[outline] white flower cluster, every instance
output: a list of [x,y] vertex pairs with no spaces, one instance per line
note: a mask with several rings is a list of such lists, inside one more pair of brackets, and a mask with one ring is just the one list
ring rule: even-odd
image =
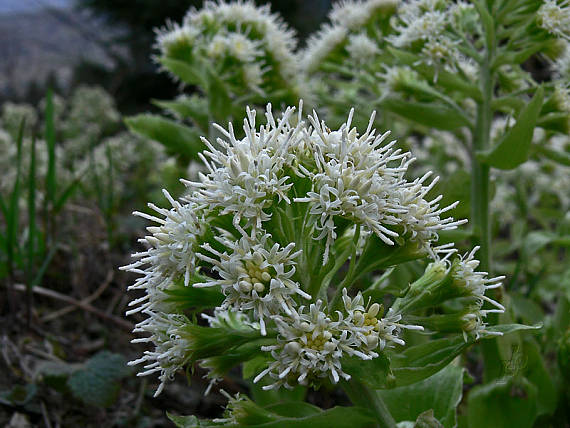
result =
[[282,249],[277,242],[268,249],[267,242],[271,235],[266,235],[255,239],[248,237],[241,237],[236,243],[223,237],[216,239],[228,249],[223,254],[206,244],[201,247],[211,253],[215,258],[201,254],[196,255],[201,259],[212,264],[221,279],[211,279],[207,282],[194,284],[195,287],[221,286],[222,293],[227,297],[221,307],[223,309],[231,308],[240,311],[247,311],[252,310],[255,318],[259,320],[262,335],[266,335],[266,330],[264,317],[270,317],[282,311],[290,315],[296,304],[290,295],[297,294],[306,299],[311,299],[310,295],[303,291],[297,283],[290,279],[295,272],[295,259],[301,252],[291,253],[295,245],[291,243]]
[[332,23],[341,26],[350,30],[357,30],[368,22],[379,12],[394,10],[398,4],[398,0],[344,0],[333,4],[329,17]]
[[544,0],[544,2],[537,12],[537,19],[539,26],[555,36],[570,40],[570,8],[568,0]]
[[375,303],[365,308],[363,295],[359,292],[355,298],[349,298],[345,287],[343,294],[345,314],[337,311],[338,320],[334,320],[324,310],[322,300],[312,303],[306,312],[304,305],[292,316],[274,316],[279,334],[277,344],[261,347],[265,351],[270,352],[275,360],[253,380],[257,382],[268,374],[275,382],[262,388],[266,390],[280,387],[293,388],[296,384],[307,385],[318,379],[328,377],[331,382],[336,383],[342,378],[347,380],[351,377],[342,370],[342,357],[354,356],[366,361],[378,357],[378,352],[395,344],[404,345],[404,341],[399,338],[399,333],[402,328],[424,330],[421,326],[402,325],[398,323],[402,316],[388,313],[387,318],[379,318],[381,306]]
[[[485,334],[490,335],[501,335],[501,333],[491,332],[485,329],[486,325],[482,319],[489,313],[503,313],[505,309],[503,305],[485,295],[487,290],[501,287],[504,276],[488,278],[488,272],[475,271],[480,263],[474,256],[479,248],[478,246],[473,248],[471,252],[460,257],[459,262],[453,267],[452,274],[454,284],[462,288],[467,296],[475,298],[475,304],[469,308],[469,312],[464,315],[464,336],[467,341],[467,334],[475,334],[477,339]],[[485,302],[490,303],[494,309],[482,309]]]
[[346,0],[334,4],[329,16],[330,22],[326,24],[316,33],[309,38],[306,49],[301,53],[301,64],[304,71],[310,74],[314,73],[325,60],[330,56],[337,53],[350,59],[361,65],[369,63],[375,59],[379,52],[379,44],[382,38],[376,29],[373,37],[367,33],[366,26],[377,19],[388,19],[396,10],[398,2],[393,0]]
[[326,238],[326,248],[323,263],[327,262],[329,248],[337,237],[334,218],[338,216],[346,217],[363,226],[365,231],[373,232],[388,245],[394,245],[394,239],[401,235],[393,229],[399,227],[403,228],[403,234],[409,233],[412,239],[418,240],[429,251],[431,241],[437,240],[437,231],[454,229],[466,220],[455,221],[450,217],[442,219],[440,215],[456,206],[456,203],[440,209],[437,203],[441,198],[429,201],[424,198],[436,183],[437,179],[424,187],[424,182],[429,178],[430,172],[410,183],[405,178],[406,170],[413,160],[409,152],[403,152],[399,149],[394,150],[395,141],[383,144],[389,132],[376,136],[372,126],[374,119],[373,113],[365,133],[359,136],[355,128],[350,129],[353,113],[351,109],[348,120],[338,131],[331,131],[315,115],[309,118],[313,126],[308,142],[314,157],[316,171],[309,171],[301,165],[300,173],[312,179],[313,189],[304,197],[296,198],[294,202],[308,202],[317,223],[315,227],[320,232],[316,239]]
[[421,46],[421,52],[426,63],[435,68],[442,67],[454,71],[458,65],[465,61],[457,48],[457,41],[452,38],[447,28],[451,25],[460,25],[462,20],[458,18],[467,6],[462,3],[456,5],[444,0],[414,0],[407,2],[402,2],[393,20],[393,27],[397,34],[389,37],[390,42],[397,48],[408,48],[414,46]]
[[[122,269],[142,275],[130,288],[144,291],[145,295],[130,304],[136,307],[128,313],[140,311],[149,317],[137,325],[137,331],[145,331],[158,349],[137,360],[153,371],[162,367],[160,381],[167,381],[180,358],[161,355],[164,342],[181,350],[185,343],[176,344],[178,335],[171,330],[168,342],[164,340],[164,312],[177,311],[164,297],[173,282],[221,291],[224,298],[217,310],[232,310],[247,314],[263,335],[278,334],[277,344],[263,349],[270,351],[275,359],[263,373],[278,378],[272,386],[291,385],[289,374],[300,383],[328,376],[334,382],[346,376],[340,364],[344,355],[371,360],[385,347],[404,343],[397,335],[402,328],[417,328],[398,324],[401,314],[390,314],[382,319],[378,318],[379,306],[374,304],[365,309],[361,294],[353,299],[344,294],[345,311],[334,317],[325,310],[325,304],[310,293],[306,278],[297,272],[301,264],[304,272],[321,268],[320,263],[310,266],[303,248],[311,248],[323,257],[323,264],[337,256],[334,245],[338,237],[357,224],[368,239],[373,234],[394,248],[408,241],[416,242],[422,254],[432,254],[432,243],[438,239],[437,231],[455,228],[464,222],[440,216],[455,205],[439,209],[439,197],[430,201],[425,198],[437,180],[425,185],[430,173],[410,182],[404,176],[413,159],[410,154],[394,148],[394,142],[384,143],[388,133],[376,136],[372,116],[366,132],[361,135],[351,125],[353,110],[340,129],[330,130],[314,113],[304,122],[301,109],[287,108],[277,120],[268,104],[265,125],[256,126],[256,111],[248,109],[243,129],[245,137],[237,138],[230,123],[228,131],[218,127],[223,137],[214,144],[204,139],[207,149],[201,156],[209,172],[201,173],[197,182],[183,180],[190,192],[180,202],[165,194],[173,208],[164,209],[148,204],[160,217],[144,213],[135,213],[158,224],[147,229],[151,234],[143,239],[149,249],[133,255],[138,260]],[[301,213],[296,217],[276,219],[276,213],[285,211]]]
[[163,56],[191,62],[201,69],[200,61],[206,61],[219,73],[225,74],[225,81],[235,80],[236,84],[242,82],[249,89],[262,93],[267,90],[275,90],[266,78],[269,73],[285,82],[296,82],[298,74],[296,57],[293,52],[296,46],[296,39],[294,34],[277,15],[271,13],[268,5],[257,7],[253,1],[224,2],[206,1],[203,8],[199,10],[193,8],[189,10],[181,25],[170,23],[157,34],[157,44]]

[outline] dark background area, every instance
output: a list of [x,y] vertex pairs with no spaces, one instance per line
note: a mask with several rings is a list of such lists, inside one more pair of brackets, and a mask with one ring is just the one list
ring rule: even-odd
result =
[[[53,87],[59,94],[68,95],[78,84],[101,85],[114,97],[121,112],[127,114],[151,109],[149,100],[153,98],[172,98],[177,92],[176,86],[165,73],[160,73],[151,59],[156,29],[164,26],[167,21],[180,22],[188,9],[193,6],[199,8],[204,1],[157,0],[6,0],[0,7],[0,103],[7,100],[36,104],[45,94],[47,87]],[[317,29],[331,6],[332,0],[275,0],[271,1],[256,1],[257,4],[269,4],[273,12],[280,14],[297,33],[301,47],[310,32]]]

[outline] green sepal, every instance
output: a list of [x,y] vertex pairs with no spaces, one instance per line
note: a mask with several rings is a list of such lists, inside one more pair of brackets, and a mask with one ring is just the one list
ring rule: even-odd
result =
[[207,84],[206,76],[201,72],[204,68],[199,66],[201,64],[191,64],[185,61],[165,57],[161,57],[159,60],[163,67],[175,75],[183,82],[190,85],[197,85],[205,88]]
[[[252,341],[263,339],[259,331],[248,325],[241,323],[237,317],[232,317],[232,313],[228,311],[229,321],[222,321],[220,326],[208,327],[196,325],[189,322],[181,328],[177,332],[182,338],[188,341],[189,362],[192,362],[208,358],[224,355],[240,346]],[[273,337],[270,330],[267,337]]]
[[193,287],[193,284],[202,282],[209,279],[197,274],[190,278],[189,284],[185,287],[183,278],[180,278],[170,284],[164,291],[168,297],[163,301],[166,303],[173,303],[179,312],[190,309],[197,311],[220,306],[225,298],[219,286],[205,287]]
[[210,370],[209,376],[213,378],[220,378],[226,375],[233,367],[252,359],[261,352],[260,350],[261,346],[274,344],[275,340],[273,339],[257,339],[232,348],[218,355],[202,359],[199,366]]

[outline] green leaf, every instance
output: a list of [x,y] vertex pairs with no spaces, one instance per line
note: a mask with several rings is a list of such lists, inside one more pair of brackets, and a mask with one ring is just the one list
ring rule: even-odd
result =
[[179,416],[168,414],[169,418],[180,428],[225,426],[232,427],[273,427],[278,428],[282,427],[305,428],[348,428],[371,427],[376,426],[376,420],[371,412],[367,408],[353,407],[342,407],[338,406],[324,411],[306,403],[284,403],[263,408],[247,398],[231,405],[234,411],[232,416],[236,423],[221,422],[217,423],[207,420],[200,420],[193,416]]
[[210,116],[218,123],[224,123],[224,124],[232,119],[232,102],[230,98],[230,92],[225,81],[213,70],[208,70],[208,85],[207,90],[209,105],[209,110]]
[[379,357],[365,361],[356,357],[351,357],[343,359],[342,364],[343,370],[347,373],[371,387],[375,389],[386,387],[387,377],[390,371],[390,362],[384,353],[380,353]]
[[170,154],[178,155],[185,160],[196,159],[198,154],[203,148],[199,135],[196,130],[166,118],[160,116],[148,114],[142,114],[125,118],[125,122],[131,131],[148,138],[155,140],[164,145],[167,150]]
[[477,158],[482,162],[499,169],[512,169],[523,163],[528,159],[534,130],[542,106],[543,96],[543,88],[539,87],[534,96],[527,106],[520,113],[515,124],[495,147],[486,151],[477,153]]
[[195,64],[190,64],[185,61],[162,57],[158,60],[166,69],[178,77],[183,82],[190,85],[197,85],[206,88],[206,80],[202,71],[204,68]]
[[523,341],[523,350],[527,363],[525,367],[525,377],[537,387],[537,415],[548,414],[552,414],[555,410],[558,399],[556,390],[551,377],[547,370],[538,345],[534,340],[528,339]]
[[531,428],[537,415],[537,388],[525,378],[506,377],[485,385],[476,386],[469,392],[468,403],[468,428],[487,428],[491,426],[495,428]]
[[[262,406],[275,406],[281,403],[288,403],[289,405],[306,404],[302,401],[305,399],[307,392],[307,387],[299,385],[290,390],[285,388],[266,390],[262,390],[263,386],[271,383],[271,380],[263,379],[257,383],[250,382],[249,387],[251,397],[256,403]],[[277,407],[276,411],[274,407],[271,410],[283,416],[293,416],[290,414],[285,414],[279,411],[280,407]],[[286,405],[283,409],[288,409]]]
[[436,71],[434,68],[422,63],[422,58],[407,51],[396,49],[392,47],[386,48],[396,59],[400,64],[409,66],[413,68],[427,80],[431,82],[438,80],[436,85],[449,91],[456,91],[477,101],[482,100],[481,92],[478,86],[466,81],[455,73],[451,73],[444,70],[437,70],[437,80],[436,78]]
[[190,428],[204,426],[209,426],[210,424],[199,420],[196,416],[191,415],[189,416],[185,416],[175,415],[167,412],[167,416],[169,420],[173,422],[177,428]]
[[117,397],[120,386],[118,381],[130,374],[130,370],[125,359],[122,355],[116,354],[106,351],[102,351],[87,361],[84,367],[74,372],[68,380],[68,386],[75,397],[90,405],[101,407],[107,407],[114,403]]
[[471,342],[466,342],[463,337],[459,335],[453,338],[443,338],[429,341],[423,344],[412,346],[397,352],[392,351],[389,356],[391,363],[392,372],[395,377],[394,386],[406,386],[425,379],[433,375],[441,370],[446,366],[457,356],[473,343]]
[[558,132],[564,134],[568,134],[570,130],[570,115],[566,112],[552,112],[540,117],[536,125],[547,130]]
[[207,133],[209,122],[208,118],[207,101],[201,97],[195,96],[188,97],[184,96],[172,101],[153,100],[152,103],[164,109],[169,110],[180,116],[182,118],[189,118],[200,128],[202,133]]
[[542,321],[545,315],[543,309],[534,301],[526,297],[522,293],[514,291],[510,291],[508,296],[510,300],[510,304],[508,306],[512,308],[515,318],[521,320],[526,323],[538,323]]
[[323,411],[318,407],[305,402],[299,401],[293,402],[285,402],[269,405],[265,407],[268,410],[281,416],[286,417],[303,417],[312,416],[320,414]]
[[29,383],[24,386],[18,385],[13,386],[10,390],[4,391],[0,391],[0,404],[11,406],[23,406],[27,404],[36,396],[37,392],[37,387],[34,383]]
[[263,353],[256,356],[250,360],[245,362],[242,367],[242,375],[244,379],[248,379],[255,376],[261,372],[261,371],[267,367],[269,359],[266,353]]
[[561,151],[553,150],[547,147],[540,145],[533,145],[533,149],[534,149],[539,153],[545,157],[558,163],[566,166],[570,166],[570,154]]
[[389,97],[383,100],[381,104],[385,109],[416,123],[433,128],[445,130],[454,130],[463,126],[470,126],[470,122],[463,117],[459,112],[445,105],[438,103],[415,102],[407,101],[392,97]]
[[216,378],[220,378],[226,375],[230,369],[242,363],[252,359],[255,355],[259,353],[261,346],[265,346],[275,342],[273,339],[261,339],[257,340],[251,341],[242,345],[233,347],[220,354],[207,357],[202,361],[201,366],[210,370],[210,375]]
[[378,391],[378,393],[387,405],[396,422],[416,420],[421,414],[432,409],[434,417],[442,423],[444,427],[448,428],[456,426],[456,409],[462,397],[463,375],[464,368],[453,366],[449,366],[438,373],[424,380],[413,385]]
[[[34,135],[32,142],[30,157],[28,184],[28,198],[27,202],[28,206],[28,234],[27,275],[27,283],[28,293],[31,293],[31,289],[33,285],[33,277],[35,256],[36,228],[36,139]],[[31,303],[31,299],[27,302]]]

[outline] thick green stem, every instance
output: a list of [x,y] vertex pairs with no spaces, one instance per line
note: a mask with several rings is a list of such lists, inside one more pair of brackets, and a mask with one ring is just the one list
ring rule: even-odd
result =
[[486,61],[481,68],[481,88],[483,96],[483,100],[477,105],[477,116],[473,142],[473,147],[471,159],[472,163],[472,184],[471,219],[476,237],[477,245],[481,246],[478,256],[481,263],[481,270],[489,272],[491,256],[490,251],[490,241],[491,237],[490,228],[490,212],[489,205],[490,201],[489,184],[489,166],[478,161],[475,155],[476,151],[484,151],[488,149],[490,145],[490,132],[492,117],[492,111],[491,106],[492,98],[493,82],[489,68],[489,64]]
[[[490,193],[489,166],[479,162],[476,156],[476,152],[490,149],[490,133],[493,116],[492,104],[494,80],[490,68],[493,58],[494,47],[487,46],[487,54],[480,68],[480,80],[482,96],[482,101],[478,103],[476,123],[474,134],[471,161],[472,161],[471,220],[474,229],[475,243],[481,247],[478,253],[478,257],[480,261],[480,270],[492,274],[491,257]],[[497,340],[484,340],[482,346],[484,361],[484,381],[488,382],[501,376],[502,367]],[[496,314],[491,314],[486,321],[490,324],[496,324],[498,320]],[[493,290],[489,290],[490,298],[497,299]]]
[[383,428],[396,428],[396,423],[383,400],[374,390],[365,385],[360,381],[353,378],[349,381],[343,383],[343,388],[354,405],[361,407],[368,408],[373,411],[378,421],[378,427]]

